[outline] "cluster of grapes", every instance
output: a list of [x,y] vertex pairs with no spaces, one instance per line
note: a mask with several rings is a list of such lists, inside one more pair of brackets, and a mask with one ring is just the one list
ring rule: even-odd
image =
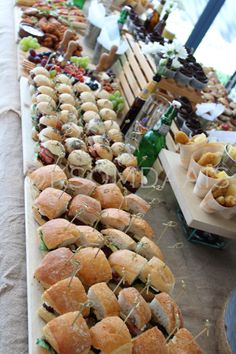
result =
[[120,91],[115,91],[114,93],[109,96],[109,100],[113,103],[113,108],[116,112],[120,112],[124,109],[124,105],[125,101],[123,96],[121,95]]
[[20,47],[22,51],[27,52],[31,49],[36,49],[40,48],[40,46],[37,39],[31,36],[27,36],[29,37],[25,37],[20,40]]
[[81,67],[82,68],[86,69],[87,68],[90,61],[89,57],[82,57],[72,56],[70,59],[71,63],[75,64]]

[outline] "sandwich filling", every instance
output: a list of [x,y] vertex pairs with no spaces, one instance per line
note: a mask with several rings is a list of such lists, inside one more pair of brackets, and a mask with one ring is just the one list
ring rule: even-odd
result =
[[53,348],[46,340],[42,339],[37,339],[36,344],[44,349],[45,349],[51,354],[57,354],[57,353]]

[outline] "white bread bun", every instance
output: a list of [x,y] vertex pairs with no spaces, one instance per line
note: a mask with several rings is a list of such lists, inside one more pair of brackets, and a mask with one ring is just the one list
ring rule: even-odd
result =
[[98,248],[92,247],[87,247],[81,249],[75,254],[74,259],[80,262],[80,267],[78,271],[77,275],[82,282],[85,287],[89,287],[97,283],[104,282],[108,282],[112,277],[112,273],[110,265],[103,251]]
[[43,129],[42,129],[38,135],[39,140],[40,142],[44,142],[50,140],[56,140],[60,142],[62,141],[62,137],[59,130],[56,129],[49,126]]
[[165,342],[165,338],[161,331],[156,327],[152,327],[154,328],[149,329],[140,335],[132,339],[133,349],[132,354],[168,354]]
[[123,153],[128,152],[128,148],[127,148],[126,144],[125,144],[121,142],[115,142],[117,143],[113,143],[111,147],[112,151],[114,156],[116,157],[122,154]]
[[[71,110],[66,109],[62,109],[59,113],[59,117],[62,124],[65,123],[63,124],[70,122],[77,123],[77,112],[76,114],[73,110],[69,109]],[[68,105],[65,105],[64,108],[68,108]],[[70,109],[70,105],[72,107],[70,104],[69,107]]]
[[52,88],[48,86],[41,86],[37,88],[37,91],[41,94],[45,94],[49,96],[56,101],[57,99],[56,91]]
[[49,126],[56,129],[60,130],[62,125],[60,120],[58,116],[56,115],[45,115],[47,116],[42,116],[39,121],[40,126],[44,126],[47,127]]
[[86,354],[89,352],[91,345],[91,338],[90,334],[89,329],[82,315],[79,316],[79,312],[78,311],[74,312],[70,312],[57,317],[48,323],[43,329],[43,334],[46,340],[54,349],[58,354]]
[[98,109],[95,103],[91,102],[87,102],[83,103],[80,107],[82,112],[92,111],[97,112],[98,112]]
[[[35,96],[36,103],[45,102],[49,103],[55,110],[56,108],[56,103],[54,99],[50,96],[46,94],[39,94]],[[33,102],[33,97],[32,100]]]
[[92,303],[92,307],[97,319],[97,320],[101,320],[106,317],[111,316],[119,316],[120,311],[120,307],[116,297],[112,291],[107,285],[106,283],[102,282],[103,283],[99,283],[95,284],[89,288],[88,293],[88,298]]
[[139,196],[135,194],[130,194],[124,197],[124,209],[132,214],[138,214],[140,213],[145,215],[150,208],[150,204],[144,200],[144,199]]
[[92,160],[89,154],[86,152],[82,150],[74,150],[69,154],[68,159],[69,166],[70,165],[74,165],[72,166],[80,167],[88,169],[92,168],[91,167]]
[[97,98],[102,99],[107,99],[109,98],[111,94],[107,91],[103,89],[99,91],[98,91],[96,95]]
[[85,128],[88,135],[101,135],[105,134],[105,126],[101,119],[92,118],[87,124],[86,122]]
[[100,110],[104,108],[107,108],[112,110],[113,109],[113,105],[111,101],[108,99],[98,99],[97,101],[97,105]]
[[134,251],[136,247],[136,244],[134,240],[129,236],[123,232],[119,230],[110,228],[102,230],[101,231],[101,232],[105,239],[106,240],[114,246],[119,249],[126,249]]
[[112,143],[119,142],[123,142],[123,136],[120,130],[116,129],[112,129],[114,128],[110,129],[107,133],[107,136],[110,142]]
[[78,214],[76,218],[76,219],[80,221],[86,225],[93,225],[100,218],[101,208],[100,202],[95,199],[90,197],[91,196],[83,195],[76,195],[72,200],[70,204],[69,209],[68,216],[72,218],[73,218]]
[[136,168],[137,167],[129,166],[122,172],[121,180],[123,185],[131,192],[133,193],[141,186],[143,178],[143,173]]
[[60,167],[54,164],[52,165],[43,166],[30,173],[29,175],[30,179],[35,186],[41,191],[47,188],[47,187],[51,187],[59,189],[63,189],[67,180],[66,174],[64,172]]
[[61,129],[61,133],[62,133],[64,138],[74,137],[75,138],[79,138],[83,137],[83,127],[79,126],[76,124],[72,122],[69,122],[65,124],[64,123]]
[[83,121],[87,123],[91,120],[94,119],[100,119],[100,117],[98,113],[94,111],[86,111],[83,115]]
[[152,313],[152,317],[155,322],[163,327],[164,327],[168,334],[172,333],[173,335],[175,331],[175,330],[180,328],[183,327],[183,319],[182,314],[178,306],[174,300],[166,293],[162,292],[162,293],[156,295],[150,304],[151,311]]
[[46,102],[40,102],[36,105],[36,109],[37,113],[39,113],[43,115],[45,114],[49,114],[49,115],[53,113],[54,112],[54,108],[50,103]]
[[103,144],[109,146],[109,142],[106,138],[105,136],[99,135],[92,135],[94,136],[89,136],[87,139],[88,145],[94,145],[96,143]]
[[103,247],[104,243],[103,235],[100,232],[93,228],[89,226],[85,225],[78,225],[77,227],[80,233],[80,238],[78,239],[77,246],[84,246],[89,247],[87,246],[96,247]]
[[144,236],[149,237],[147,238],[153,239],[154,235],[154,231],[149,223],[145,220],[139,217],[134,215],[132,218],[130,225],[129,232],[135,239],[139,240]]
[[64,84],[72,86],[71,85],[71,80],[67,75],[63,74],[58,74],[55,79],[56,82],[59,83],[60,83]]
[[120,209],[123,204],[124,200],[124,198],[121,192],[121,191],[117,185],[113,183],[109,183],[111,184],[100,185],[102,186],[97,186],[95,190],[94,191],[92,196],[101,203],[102,210],[103,209],[112,208],[116,208]]
[[37,268],[34,274],[34,276],[45,289],[49,288],[52,285],[63,279],[67,278],[71,276],[74,269],[74,267],[71,261],[73,255],[72,251],[67,248],[63,247],[52,251],[46,254]]
[[140,240],[137,244],[136,252],[143,256],[144,257],[149,260],[153,257],[156,257],[163,261],[164,259],[164,257],[160,249],[153,241],[148,238],[144,236]]
[[60,110],[63,111],[69,111],[69,112],[74,114],[77,118],[78,113],[76,108],[74,108],[76,107],[68,103],[64,103],[60,105]]
[[47,69],[41,66],[38,66],[36,67],[30,71],[30,76],[43,75],[47,77],[48,78],[50,78],[50,74]]
[[110,228],[114,228],[123,231],[129,226],[130,222],[130,214],[122,210],[113,208],[107,208],[109,209],[104,209],[101,213],[101,219],[100,221],[105,227]]
[[95,162],[95,166],[92,172],[92,176],[95,181],[100,184],[114,183],[117,179],[117,169],[113,162],[110,161],[106,159],[100,159]]
[[38,87],[43,86],[53,87],[54,85],[52,80],[43,74],[37,74],[34,78],[33,80],[34,84]]
[[55,88],[58,93],[61,94],[67,93],[68,94],[73,95],[73,90],[71,85],[69,84],[59,83],[57,84],[56,84]]
[[101,117],[104,121],[109,120],[115,120],[117,119],[117,115],[115,111],[109,108],[102,108],[99,113]]
[[193,335],[186,329],[182,327],[168,343],[167,346],[168,353],[172,354],[203,354],[203,352],[194,339]]
[[120,129],[120,127],[118,123],[113,120],[106,120],[105,122],[104,120],[105,129],[106,127],[106,132],[107,132],[111,129],[121,130]]
[[41,146],[48,150],[54,155],[58,157],[59,157],[63,158],[65,155],[65,151],[64,147],[60,142],[53,140],[48,140],[48,141],[41,143]]
[[90,155],[96,159],[106,159],[112,161],[113,157],[113,154],[110,147],[109,146],[105,144],[95,143],[95,144],[89,147],[89,149]]
[[137,167],[137,158],[132,154],[128,153],[124,153],[116,157],[114,161],[117,167],[120,171],[122,171],[127,167],[131,167],[129,166],[136,167]]
[[70,154],[72,151],[77,150],[82,150],[86,152],[87,152],[87,147],[85,142],[81,139],[74,137],[70,137],[65,140],[64,144],[66,151],[66,152]]
[[62,104],[71,104],[73,106],[75,105],[75,101],[74,97],[70,94],[66,93],[63,93],[59,95],[59,102]]
[[132,323],[137,329],[142,330],[144,329],[146,325],[151,319],[151,312],[149,307],[147,303],[142,296],[135,288],[131,287],[129,288],[122,289],[119,293],[118,300],[120,306],[121,312],[123,319],[125,319],[128,315],[132,309],[133,309],[132,313],[129,318],[128,321]]
[[91,91],[90,87],[86,84],[78,82],[79,83],[74,84],[73,87],[74,91],[79,93],[84,92],[91,92]]
[[87,91],[83,92],[80,95],[80,99],[83,103],[85,102],[89,102],[96,103],[95,96],[93,93],[94,92],[85,92]]
[[151,287],[158,291],[160,291],[170,293],[172,292],[175,284],[175,278],[169,267],[166,264],[156,257],[152,257],[145,265],[142,270],[140,274],[140,278],[145,284],[147,280],[150,275]]
[[90,332],[92,341],[92,346],[97,349],[101,351],[101,353],[106,354],[132,354],[132,348],[131,337],[128,329],[124,322],[120,318],[116,316],[107,317],[98,323],[94,326],[90,328]]
[[75,178],[70,178],[68,181],[67,188],[66,192],[73,196],[80,194],[91,196],[94,191],[96,187],[96,183],[88,179],[80,177],[73,177]]
[[60,247],[65,247],[71,244],[73,244],[77,242],[80,236],[80,233],[77,227],[66,219],[58,218],[59,219],[54,219],[47,222],[43,225],[37,229],[38,234],[42,239],[47,248],[50,250]]
[[130,285],[136,280],[147,263],[147,260],[141,256],[129,250],[120,250],[111,254],[109,258],[109,262],[113,270],[121,277],[125,276],[125,282]]

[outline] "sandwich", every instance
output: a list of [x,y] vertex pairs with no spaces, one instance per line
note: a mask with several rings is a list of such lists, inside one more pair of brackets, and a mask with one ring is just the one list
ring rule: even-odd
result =
[[150,204],[144,200],[144,199],[139,196],[135,194],[130,194],[124,197],[124,209],[132,214],[146,214],[150,208]]
[[82,246],[89,247],[87,246],[98,247],[103,247],[104,243],[104,238],[102,234],[91,226],[82,225],[78,225],[77,227],[80,233],[80,236],[77,242],[77,247]]
[[77,125],[76,123],[72,122],[68,122],[64,124],[63,125],[61,129],[62,134],[64,139],[71,138],[82,138],[83,136],[83,129],[82,127]]
[[129,285],[133,284],[134,282],[139,276],[143,269],[147,263],[147,260],[141,256],[129,250],[118,250],[110,255],[109,259],[108,259],[113,272],[113,279],[117,279],[117,280],[123,277],[124,278],[124,282]]
[[79,315],[78,311],[67,313],[55,318],[46,324],[43,328],[43,339],[38,339],[36,343],[39,347],[39,352],[43,354],[88,354],[91,346],[91,337],[89,329],[82,315]]
[[72,200],[70,205],[69,208],[68,216],[86,225],[94,225],[95,222],[99,220],[101,211],[101,206],[99,201],[86,195],[76,195]]
[[93,285],[89,288],[87,296],[90,301],[91,302],[93,311],[97,319],[97,320],[101,320],[106,317],[113,316],[119,316],[120,312],[120,307],[116,297],[112,291],[107,285],[105,282],[101,282],[103,283],[98,283]]
[[114,120],[114,122],[117,118],[117,115],[115,111],[111,109],[107,108],[102,108],[99,113],[102,119],[102,120],[106,121],[107,120]]
[[151,311],[152,313],[152,317],[153,321],[158,324],[165,328],[166,331],[169,335],[170,333],[174,334],[178,329],[183,327],[183,319],[182,314],[178,306],[172,298],[166,293],[162,292],[162,293],[156,295],[155,297],[150,304]]
[[42,166],[34,171],[29,175],[32,182],[36,187],[37,188],[41,191],[49,187],[51,187],[59,189],[63,189],[67,180],[66,174],[64,172],[60,167],[54,164],[52,165]]
[[170,293],[172,292],[175,284],[175,279],[173,274],[168,266],[158,258],[156,257],[152,257],[144,266],[140,273],[140,280],[146,283],[148,279],[148,277],[151,283],[151,287],[158,292],[159,291]]
[[67,188],[66,190],[70,195],[75,196],[79,194],[87,195],[90,196],[94,191],[96,187],[96,183],[86,178],[78,177],[73,177],[75,178],[70,178],[68,181]]
[[35,200],[32,207],[35,220],[41,225],[50,220],[62,216],[67,210],[69,203],[72,198],[70,195],[63,191],[54,188],[48,187],[41,192],[39,196]]
[[129,152],[129,150],[126,144],[125,144],[121,142],[115,142],[117,143],[113,143],[111,147],[112,152],[115,157],[116,157],[126,152]]
[[167,350],[168,354],[203,354],[203,352],[199,346],[194,339],[193,335],[187,330],[187,329],[183,328],[178,330],[174,337],[168,342],[167,346]]
[[110,228],[102,230],[101,231],[101,232],[105,240],[105,242],[106,246],[110,248],[113,252],[118,250],[127,249],[133,251],[135,250],[136,246],[136,244],[134,240],[129,236],[123,232],[119,230]]
[[121,172],[125,170],[125,168],[132,166],[133,167],[137,167],[137,159],[133,154],[127,153],[123,153],[114,159],[114,163],[115,163],[119,172]]
[[70,154],[72,151],[77,150],[82,150],[86,152],[87,152],[87,147],[85,142],[81,139],[73,137],[68,137],[70,138],[65,139],[65,148],[67,153]]
[[132,235],[135,239],[139,240],[144,236],[145,236],[150,239],[153,239],[154,235],[154,231],[149,223],[145,220],[140,217],[133,215],[131,218],[130,224],[129,231],[128,233]]
[[[105,130],[106,132],[105,126],[103,122],[99,117],[99,119],[93,118],[87,124],[86,122],[85,128],[87,136],[96,135],[101,135],[105,134]],[[82,106],[88,105],[85,102],[81,107],[82,110]],[[94,104],[90,103],[89,104],[96,106]]]
[[90,120],[95,119],[100,119],[100,117],[98,113],[93,111],[86,111],[83,115],[83,117],[82,118],[85,123],[88,123]]
[[63,105],[64,107],[64,111],[63,109],[59,112],[59,116],[61,124],[64,124],[70,122],[76,123],[78,122],[77,115],[77,111],[73,109],[74,107],[70,105]]
[[90,332],[92,341],[92,346],[99,351],[104,354],[132,354],[132,346],[131,337],[128,329],[126,325],[119,317],[115,316],[105,318],[94,326],[90,328]]
[[35,271],[34,276],[42,286],[46,289],[52,285],[63,279],[70,277],[74,269],[73,262],[73,253],[70,249],[63,247],[64,248],[59,248],[50,252],[45,255],[40,264]]
[[65,156],[65,151],[64,147],[59,141],[53,140],[48,140],[48,141],[40,143],[40,145],[38,155],[38,159],[45,165],[57,163],[61,161]]
[[97,143],[109,146],[109,142],[105,136],[103,135],[95,135],[87,137],[87,142],[89,146],[91,146]]
[[62,137],[60,133],[60,131],[55,128],[49,126],[43,129],[42,129],[38,135],[39,141],[41,142],[45,142],[49,140],[55,140],[60,142],[62,141]]
[[42,116],[39,120],[39,130],[41,130],[47,127],[51,127],[56,129],[59,130],[61,129],[61,125],[62,125],[60,120],[58,116],[56,114],[54,115],[48,115]]
[[37,229],[41,244],[40,245],[40,249],[46,251],[55,249],[59,247],[65,247],[71,245],[76,244],[80,237],[80,232],[78,228],[67,220],[62,218],[59,218],[48,221]]
[[161,331],[156,327],[147,330],[138,336],[132,339],[133,348],[132,350],[132,354],[168,354],[165,342],[165,338]]
[[[112,144],[116,142],[123,142],[124,138],[123,139],[123,135],[120,130],[121,129],[115,129],[113,128],[108,131],[107,132],[107,137],[111,144]],[[105,125],[104,126],[105,128]]]
[[95,144],[89,147],[89,151],[91,156],[95,159],[97,160],[100,159],[106,159],[112,161],[113,157],[113,154],[110,147],[108,145],[97,143],[95,143]]
[[111,184],[100,185],[102,186],[97,186],[92,196],[101,203],[101,205],[102,209],[113,208],[121,208],[123,204],[124,198],[121,192],[121,191],[117,185],[113,183],[109,183]]
[[144,257],[149,260],[153,257],[156,257],[163,261],[164,259],[164,257],[160,249],[153,241],[148,238],[144,236],[140,240],[137,244],[136,248],[136,252],[143,256]]
[[98,248],[92,247],[87,247],[81,249],[75,254],[74,259],[80,263],[80,267],[77,273],[77,275],[82,282],[85,287],[87,288],[97,283],[104,282],[108,282],[112,277],[112,272],[111,267],[103,251]]
[[82,150],[74,150],[69,154],[68,158],[68,162],[70,169],[71,177],[76,177],[80,176],[83,177],[86,173],[87,172],[91,170],[92,166],[92,160],[89,154],[86,152]]
[[132,335],[137,335],[144,330],[146,326],[151,319],[151,311],[148,304],[144,299],[140,293],[133,287],[129,287],[121,290],[118,297],[118,302],[120,306],[121,312],[121,317],[125,320],[126,318],[126,324],[129,330]]
[[118,175],[116,166],[110,161],[106,159],[100,159],[95,162],[95,166],[92,171],[92,177],[97,183],[101,184],[114,183],[117,181],[117,177]]
[[120,130],[120,127],[118,123],[113,120],[106,120],[105,122],[104,120],[105,129],[106,127],[106,132],[107,132],[112,129]]
[[135,193],[140,187],[142,183],[143,179],[143,175],[142,173],[137,167],[129,166],[122,172],[121,178],[121,182],[126,189],[132,193]]
[[70,277],[57,282],[48,289],[42,294],[43,305],[39,308],[38,313],[41,318],[46,322],[50,321],[54,318],[68,312],[79,311],[81,310],[84,317],[88,316],[90,311],[88,307],[84,307],[82,311],[82,306],[86,303],[88,299],[84,288],[80,280],[76,277]]
[[123,231],[127,228],[129,227],[131,218],[130,219],[130,214],[122,210],[114,208],[107,208],[109,209],[104,209],[101,213],[101,217],[100,221],[102,225],[103,225],[107,228],[114,228]]

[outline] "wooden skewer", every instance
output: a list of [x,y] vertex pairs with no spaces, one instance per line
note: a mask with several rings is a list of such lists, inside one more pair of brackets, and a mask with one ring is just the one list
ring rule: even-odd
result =
[[73,327],[77,320],[82,314],[82,313],[85,308],[89,308],[93,306],[93,302],[89,300],[84,303],[81,304],[80,303],[81,307],[73,322],[72,323],[72,327]]
[[165,340],[165,344],[166,344],[175,332],[179,329],[180,325],[180,320],[178,312],[176,315],[176,323],[174,329],[173,329]]
[[122,269],[122,275],[123,273],[122,277],[113,291],[114,295],[115,293],[119,287],[122,283],[124,284],[125,283],[126,271],[124,266]]
[[168,228],[172,228],[173,226],[173,228],[177,226],[177,223],[173,221],[168,221],[167,223],[163,223],[164,227],[165,226],[162,231],[158,240],[157,239],[157,243],[159,243],[163,236],[166,232],[168,229]]

